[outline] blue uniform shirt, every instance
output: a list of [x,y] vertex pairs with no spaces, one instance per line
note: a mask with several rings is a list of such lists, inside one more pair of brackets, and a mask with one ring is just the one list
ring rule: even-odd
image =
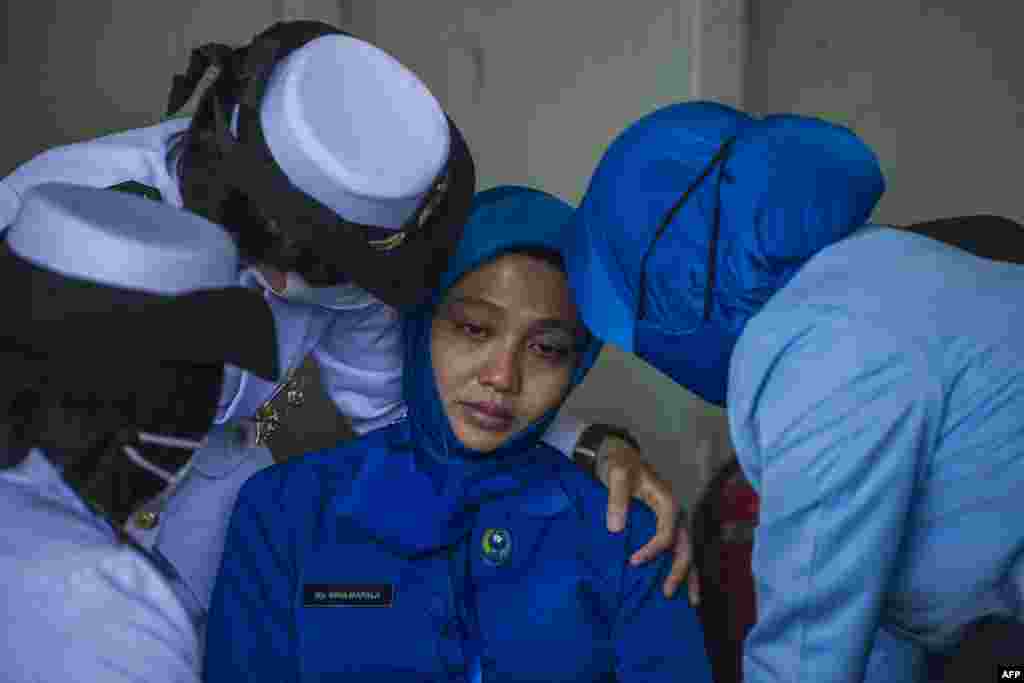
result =
[[818,253],[747,325],[732,357],[728,404],[730,425],[739,460],[762,500],[753,558],[759,618],[745,645],[744,675],[746,683],[824,681],[837,683],[922,681],[925,653],[946,651],[957,642],[965,625],[990,612],[1024,620],[1024,292],[1024,267],[985,260],[913,233],[872,226]]
[[[205,666],[205,680],[290,681],[340,680],[353,681],[467,681],[473,660],[479,661],[483,681],[673,681],[711,681],[696,615],[684,599],[667,600],[659,589],[673,561],[669,554],[636,568],[627,560],[653,533],[655,519],[648,508],[634,504],[625,532],[611,535],[603,524],[607,490],[546,445],[536,481],[517,494],[483,504],[474,515],[467,534],[453,545],[410,557],[392,551],[337,510],[361,494],[354,482],[369,459],[383,456],[373,451],[409,429],[404,421],[357,441],[261,471],[243,486],[230,524],[222,565],[212,600]],[[417,515],[398,497],[370,499],[379,516]]]

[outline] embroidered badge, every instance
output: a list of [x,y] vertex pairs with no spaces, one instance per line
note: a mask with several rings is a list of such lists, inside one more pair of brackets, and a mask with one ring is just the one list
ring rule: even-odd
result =
[[390,584],[304,584],[303,589],[304,607],[391,607],[394,599],[394,586]]
[[489,528],[484,531],[481,539],[482,555],[485,561],[495,566],[502,565],[509,559],[512,549],[512,545],[510,532],[505,529]]

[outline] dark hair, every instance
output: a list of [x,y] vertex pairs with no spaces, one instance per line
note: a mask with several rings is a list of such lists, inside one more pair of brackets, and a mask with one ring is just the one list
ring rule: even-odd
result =
[[7,369],[5,386],[0,395],[0,405],[13,442],[26,445],[46,445],[54,449],[54,454],[83,448],[108,433],[116,431],[126,418],[130,419],[131,402],[96,395],[93,391],[79,389],[68,383],[60,385],[60,363],[26,358],[20,354],[4,352],[0,356],[0,364]]
[[[48,459],[63,468],[63,478],[73,489],[119,524],[125,522],[136,505],[158,493],[165,484],[129,462],[122,452],[122,444],[134,443],[138,429],[187,436],[206,431],[213,419],[222,370],[220,366],[187,366],[129,361],[129,367],[94,360],[86,365],[79,359],[26,359],[22,354],[1,352],[0,363],[8,380],[0,390],[0,408],[5,416],[0,421],[12,454],[0,462],[0,466],[16,466],[33,446],[42,448]],[[178,468],[187,460],[188,451],[147,446],[169,470]]]
[[992,215],[974,215],[969,216],[942,218],[901,227],[901,229],[918,234],[969,252],[976,256],[987,259],[1019,264],[1024,263],[1024,226],[1008,218]]
[[3,428],[7,441],[4,446],[9,452],[1,464],[6,467],[15,466],[26,457],[30,448],[41,448],[47,459],[62,469],[62,477],[82,498],[102,511],[118,524],[124,523],[137,503],[159,493],[160,485],[150,475],[135,471],[123,456],[120,447],[121,430],[133,420],[133,402],[125,397],[98,394],[93,391],[62,385],[57,366],[18,358],[18,368],[31,367],[36,370],[34,378],[24,372],[0,394],[0,410],[4,411]]
[[[286,270],[292,261],[291,255],[282,253],[278,247],[278,240],[270,228],[270,222],[254,201],[219,178],[219,168],[222,156],[217,137],[218,124],[216,120],[218,113],[215,100],[219,102],[219,112],[232,112],[246,81],[235,68],[222,68],[219,75],[203,94],[188,128],[172,136],[166,161],[173,169],[177,176],[185,208],[225,228],[237,244],[243,260],[249,263],[266,263]],[[233,61],[241,62],[245,57],[248,48],[241,48],[234,51]],[[224,121],[220,125],[227,126],[230,122]]]
[[[231,55],[222,58],[218,75],[201,96],[188,128],[170,137],[166,161],[176,174],[185,208],[224,227],[236,242],[243,260],[249,264],[262,263],[284,270],[295,270],[315,279],[323,263],[312,246],[285,239],[261,209],[258,199],[251,198],[223,179],[221,172],[222,155],[217,130],[228,129],[230,117],[251,79],[245,65],[250,51],[249,46],[232,49],[219,46]],[[277,23],[257,35],[253,40],[295,38],[295,32],[306,32],[314,36],[317,31],[338,30],[326,24],[302,21]]]

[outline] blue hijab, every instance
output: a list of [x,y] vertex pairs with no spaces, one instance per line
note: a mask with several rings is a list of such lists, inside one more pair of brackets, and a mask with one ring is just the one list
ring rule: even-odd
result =
[[[523,187],[503,186],[477,194],[458,246],[446,273],[427,301],[407,314],[403,324],[404,357],[403,396],[409,414],[385,443],[375,446],[360,465],[351,493],[343,498],[338,512],[392,550],[408,557],[454,544],[470,531],[474,511],[488,500],[513,493],[552,476],[551,450],[540,439],[555,417],[560,403],[495,451],[482,454],[463,445],[452,431],[437,389],[431,359],[431,326],[438,305],[461,277],[511,250],[541,247],[561,252],[564,226],[572,214],[570,205],[546,193]],[[569,391],[581,382],[599,354],[602,343],[591,337],[580,354],[569,384]]]
[[598,336],[636,354],[710,403],[725,403],[730,354],[747,321],[817,252],[849,235],[866,222],[885,188],[877,157],[851,130],[812,118],[786,114],[755,118],[723,105],[701,101],[666,106],[636,121],[612,143],[602,159],[568,231],[564,255],[574,296],[586,324]]

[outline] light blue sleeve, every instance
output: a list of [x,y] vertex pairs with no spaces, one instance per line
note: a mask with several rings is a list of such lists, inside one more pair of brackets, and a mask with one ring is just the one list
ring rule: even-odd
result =
[[925,369],[925,361],[916,348],[899,345],[888,332],[865,320],[850,320],[840,314],[803,309],[786,314],[770,314],[752,320],[733,354],[729,394],[730,425],[738,457],[762,498],[753,558],[758,621],[746,641],[743,666],[745,683],[860,683],[864,677],[888,582],[896,567],[915,485],[925,464],[932,437],[929,426],[938,422],[932,412],[941,404],[940,391]]
[[282,496],[282,477],[276,476],[278,468],[270,468],[257,474],[243,486],[232,514],[220,568],[214,588],[207,625],[203,680],[211,682],[238,681],[285,683],[298,680],[297,639],[292,608],[295,582],[294,536],[288,533],[291,518]]

